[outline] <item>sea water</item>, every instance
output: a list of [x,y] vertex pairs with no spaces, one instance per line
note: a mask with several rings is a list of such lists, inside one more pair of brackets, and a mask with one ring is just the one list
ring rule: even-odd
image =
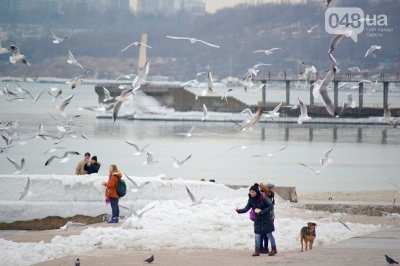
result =
[[[242,132],[231,122],[173,121],[146,121],[119,119],[114,122],[110,119],[98,119],[92,111],[78,109],[78,107],[98,105],[98,97],[94,90],[94,85],[81,85],[72,90],[65,84],[55,84],[63,90],[63,99],[74,93],[72,101],[66,108],[67,118],[61,116],[59,110],[52,107],[61,102],[52,102],[50,96],[45,94],[34,104],[31,99],[7,102],[4,95],[0,97],[0,119],[17,121],[21,124],[16,131],[21,137],[32,136],[38,132],[39,124],[43,124],[45,131],[56,135],[58,122],[49,115],[51,114],[61,122],[66,123],[68,118],[78,114],[82,116],[73,119],[77,138],[70,136],[55,146],[54,141],[35,138],[27,141],[24,146],[15,141],[9,151],[0,154],[0,174],[11,174],[16,171],[13,165],[7,160],[7,156],[19,162],[23,156],[28,174],[74,174],[76,165],[87,151],[97,156],[101,166],[99,174],[107,176],[109,164],[116,164],[122,172],[134,176],[155,176],[162,174],[172,178],[179,178],[193,180],[208,180],[213,179],[218,183],[242,185],[251,185],[256,182],[272,181],[279,186],[294,186],[298,192],[381,190],[396,189],[390,182],[400,185],[400,176],[398,172],[398,160],[400,153],[400,130],[385,124],[377,125],[309,124],[258,123],[253,132]],[[150,165],[143,165],[147,158],[146,153],[135,157],[133,147],[127,144],[125,140],[135,143],[140,147],[150,144],[146,150],[152,152],[157,163]],[[60,156],[68,150],[81,152],[80,156],[71,156],[67,163],[59,163],[57,159],[45,166],[47,159],[54,154]],[[36,83],[21,83],[34,97],[43,89],[54,84]],[[319,159],[329,148],[333,148],[330,157],[334,162],[321,170]],[[280,97],[284,98],[284,90],[270,90],[271,101],[281,101]],[[191,158],[178,168],[173,167],[173,157],[182,160],[191,154]],[[187,131],[196,124],[192,137],[177,135]],[[321,171],[320,176],[298,163],[302,163]],[[65,147],[53,153],[43,153],[52,147]],[[399,99],[395,90],[390,99]],[[266,154],[288,147],[270,156]],[[80,137],[81,133],[89,139]],[[5,83],[0,83],[0,87],[4,87]]]

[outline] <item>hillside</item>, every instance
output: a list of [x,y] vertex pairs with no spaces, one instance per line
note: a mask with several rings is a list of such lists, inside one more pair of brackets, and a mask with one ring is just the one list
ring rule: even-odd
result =
[[[272,64],[267,70],[290,70],[297,72],[297,63],[299,59],[320,69],[325,69],[329,67],[327,51],[332,36],[325,31],[325,14],[326,8],[322,3],[315,2],[301,5],[280,4],[240,5],[200,17],[191,17],[187,14],[180,13],[173,17],[158,15],[141,16],[133,14],[126,10],[108,10],[103,13],[91,10],[66,10],[61,14],[14,12],[0,10],[0,34],[3,46],[17,44],[33,66],[27,67],[21,64],[11,65],[8,60],[8,55],[0,55],[0,76],[19,76],[23,77],[54,76],[62,78],[70,78],[81,74],[82,70],[66,63],[69,49],[85,68],[89,69],[92,78],[114,78],[120,74],[135,72],[138,52],[137,47],[132,47],[121,54],[120,50],[133,41],[139,41],[142,32],[148,32],[148,44],[155,48],[147,51],[148,59],[151,63],[150,74],[168,76],[176,80],[192,79],[195,73],[199,71],[212,70],[216,78],[223,78],[230,75],[241,78],[248,68],[259,62]],[[357,44],[349,38],[345,38],[334,52],[340,68],[345,69],[352,66],[358,66],[364,70],[399,72],[399,36],[395,29],[400,23],[400,19],[396,13],[399,7],[398,1],[394,0],[383,1],[386,4],[375,4],[376,1],[355,0],[350,2],[337,0],[336,7],[359,7],[369,16],[383,14],[388,18],[388,25],[380,28],[392,29],[394,32],[386,32],[378,37],[368,37],[366,28],[359,36]],[[191,45],[188,41],[170,40],[165,35],[194,37],[222,46],[218,49],[200,44]],[[69,35],[69,40],[57,45],[52,43],[48,28],[60,35]],[[364,58],[365,51],[374,43],[384,47],[372,56]],[[268,56],[262,53],[252,54],[256,50],[273,48],[280,47],[287,49],[277,51]],[[312,33],[307,33],[305,27],[309,27],[319,24]]]

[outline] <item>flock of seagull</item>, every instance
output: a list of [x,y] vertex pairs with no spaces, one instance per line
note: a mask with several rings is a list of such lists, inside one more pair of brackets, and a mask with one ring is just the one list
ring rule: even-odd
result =
[[[331,66],[326,72],[325,78],[311,83],[312,78],[317,72],[316,67],[300,62],[304,67],[304,74],[300,75],[299,79],[305,80],[308,85],[313,87],[313,94],[316,99],[320,97],[330,115],[338,118],[338,114],[329,94],[331,90],[329,86],[339,71],[338,63],[332,53],[343,38],[351,36],[352,30],[348,28],[351,23],[347,23],[338,30],[332,39],[328,49],[328,55]],[[57,144],[64,140],[69,135],[75,135],[77,126],[74,120],[77,116],[69,117],[66,123],[59,121],[52,116],[57,121],[59,133],[51,134],[44,130],[43,124],[39,126],[39,131],[33,136],[26,138],[21,138],[15,131],[19,125],[18,121],[5,123],[5,127],[0,128],[1,134],[7,145],[0,149],[2,153],[11,148],[13,141],[23,142],[31,138],[39,137],[46,140],[53,140]],[[106,107],[102,107],[102,111],[112,111],[112,119],[114,124],[123,104],[129,101],[146,81],[150,66],[148,61],[138,75],[132,74],[122,74],[116,80],[124,79],[133,80],[130,86],[120,86],[121,92],[118,97],[111,97],[110,92],[104,87],[105,103],[110,103]],[[53,101],[59,100],[62,90],[55,88],[47,88],[43,90],[34,98],[28,90],[22,87],[18,82],[11,78],[12,82],[16,85],[18,91],[12,91],[7,84],[0,94],[6,96],[6,101],[23,100],[27,96],[31,97],[35,104],[43,94],[48,93],[53,97]],[[264,107],[260,106],[254,116],[249,108],[241,111],[248,114],[250,118],[241,122],[230,120],[242,131],[252,131],[262,117],[269,119],[275,122],[274,117],[278,117],[282,102],[271,111],[264,111]],[[197,101],[199,95],[204,96],[217,94],[214,87],[212,71],[197,73],[193,79],[179,85],[183,87],[189,84],[198,85],[196,96]],[[258,75],[260,66],[269,66],[270,64],[258,63],[247,70],[243,78],[243,90],[254,94],[266,85],[262,84],[253,90],[249,89],[257,85],[252,80]],[[26,65],[31,65],[16,45],[10,45],[10,50],[1,46],[0,41],[0,54],[12,52],[9,61],[14,64],[20,61]],[[128,144],[136,149],[134,155],[147,154],[147,159],[142,165],[151,165],[157,163],[151,151],[145,151],[149,144],[141,148],[131,141],[125,140]],[[300,108],[300,113],[297,122],[301,124],[312,119],[308,114],[305,102],[299,97],[296,102],[291,108],[295,109]],[[180,41],[188,41],[193,45],[197,43],[214,48],[221,48],[221,46],[199,39],[188,37],[165,35],[168,39]],[[399,126],[400,119],[391,117],[389,105],[384,107],[384,114],[380,121],[391,125],[395,128]],[[317,170],[303,163],[299,164],[312,170],[315,174],[319,175],[321,170],[332,163],[332,159],[327,159],[333,148],[330,148],[320,160],[322,168]],[[54,107],[60,111],[62,117],[67,117],[66,108],[73,100],[74,94],[71,94]],[[71,155],[80,155],[75,151],[67,151],[61,156],[52,155],[45,163],[47,167],[55,158],[62,162],[67,162]],[[76,77],[67,82],[71,90],[82,84],[84,77],[90,72],[86,70],[83,74]],[[276,52],[285,51],[285,47],[273,47],[275,48],[255,50],[253,54],[262,53],[268,56]],[[14,174],[18,174],[26,171],[24,157],[19,164],[14,159],[7,157],[17,170]],[[347,100],[342,103],[342,112],[347,108],[355,108],[356,104],[351,93],[347,93]],[[192,153],[182,160],[172,157],[174,167],[179,168],[192,157]],[[69,50],[67,63],[85,69]],[[54,44],[58,44],[68,39],[68,36],[60,37],[49,29]],[[150,49],[154,48],[142,42],[132,42],[120,51],[123,52],[133,46],[144,46]],[[365,54],[365,58],[382,47],[378,45],[372,45]],[[207,106],[203,104],[203,116],[201,121],[205,121],[209,116]],[[200,78],[206,75],[207,87],[201,91]],[[228,94],[234,89],[228,88],[220,99],[228,102]],[[188,137],[192,136],[195,125],[187,132],[177,134]],[[253,157],[270,156],[287,148],[285,147],[276,151],[266,154],[261,154]],[[347,68],[347,73],[354,71],[361,72],[358,67]],[[309,35],[319,24],[309,28],[305,27]],[[371,90],[362,93],[373,92],[377,82],[376,80]],[[360,80],[364,83],[374,83],[367,80]],[[79,136],[88,139],[82,132]],[[91,110],[100,111],[99,107]],[[325,5],[329,5],[331,1],[327,1]],[[29,186],[29,177],[27,185]]]

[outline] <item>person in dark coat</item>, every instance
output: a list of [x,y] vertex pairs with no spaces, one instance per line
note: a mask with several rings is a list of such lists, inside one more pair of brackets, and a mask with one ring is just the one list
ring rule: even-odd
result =
[[86,172],[87,170],[87,174],[98,173],[100,167],[100,163],[98,163],[97,158],[97,156],[93,156],[91,159],[90,164],[85,164],[84,169]]
[[271,252],[267,255],[272,256],[277,253],[275,240],[272,233],[275,230],[273,221],[272,220],[271,212],[273,211],[273,206],[262,194],[259,189],[259,185],[256,183],[250,187],[248,196],[249,198],[246,206],[242,209],[236,208],[236,213],[245,213],[251,209],[253,209],[255,213],[254,222],[255,244],[255,251],[251,256],[259,256],[260,254],[261,234],[266,234],[269,239],[271,243]]

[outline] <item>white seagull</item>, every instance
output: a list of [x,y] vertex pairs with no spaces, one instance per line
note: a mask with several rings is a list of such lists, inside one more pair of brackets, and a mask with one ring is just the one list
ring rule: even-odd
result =
[[149,46],[140,42],[134,42],[130,44],[126,47],[121,50],[121,52],[122,52],[128,49],[129,47],[134,46],[144,46],[150,49],[151,49],[153,48]]
[[156,163],[159,161],[155,161],[153,157],[153,153],[149,151],[147,151],[147,158],[146,162],[143,163],[143,165],[151,165]]
[[352,95],[351,93],[347,93],[347,101],[344,101],[342,105],[342,109],[341,113],[345,110],[343,109],[350,107],[350,108],[354,108],[356,107],[356,103],[354,99],[353,101]]
[[20,191],[20,196],[18,200],[18,201],[24,198],[27,194],[29,190],[30,184],[30,179],[31,178],[27,177],[28,179],[23,191],[21,193]]
[[192,201],[191,207],[192,206],[194,206],[199,204],[203,202],[201,201],[205,198],[203,196],[200,200],[196,200],[196,199],[192,193],[188,188],[186,185],[186,190],[189,196]]
[[202,121],[206,120],[208,117],[208,112],[207,108],[205,104],[203,104],[203,114]]
[[132,214],[138,218],[141,219],[142,215],[146,212],[154,208],[155,206],[155,205],[146,210],[145,210],[138,214],[134,209],[130,208],[124,206],[119,204],[119,206],[131,212],[131,214]]
[[106,89],[108,88],[103,87],[104,94],[105,98],[104,98],[103,102],[106,102],[114,100],[114,97],[111,97],[110,92]]
[[329,54],[336,48],[339,43],[345,36],[347,37],[351,36],[352,32],[352,30],[349,30],[347,29],[350,24],[350,23],[345,24],[347,25],[342,25],[340,29],[336,31],[336,35],[332,38],[328,51]]
[[249,122],[244,125],[241,124],[231,119],[231,121],[240,127],[241,131],[253,131],[254,127],[258,122],[262,115],[263,109],[263,108],[264,107],[260,106],[257,111],[256,113]]
[[168,36],[166,36],[167,38],[176,39],[188,40],[193,44],[197,43],[195,42],[200,42],[209,46],[216,48],[220,48],[222,46],[218,45],[212,44],[199,39],[192,38],[186,37],[178,37],[166,35]]
[[72,64],[80,67],[83,68],[83,66],[76,60],[70,50],[69,52],[68,50],[69,54],[69,59],[66,61],[70,64]]
[[135,144],[127,140],[125,140],[126,143],[132,146],[136,149],[136,152],[133,154],[137,156],[138,155],[145,153],[145,148],[147,148],[150,144],[145,145],[142,149],[138,148],[140,147]]
[[287,48],[270,48],[272,49],[262,50],[257,50],[252,53],[255,54],[253,53],[258,53],[262,52],[266,54],[267,55],[273,54],[272,53],[276,50],[285,49]]
[[3,47],[1,43],[1,40],[0,43],[0,54],[10,53],[9,52],[11,51],[7,49],[9,48],[7,48]]
[[329,96],[328,91],[328,86],[333,80],[336,72],[336,68],[332,68],[327,74],[321,84],[321,85],[318,90],[321,96],[323,102],[326,108],[330,115],[337,117],[337,113],[334,105],[332,101]]
[[308,116],[307,108],[303,101],[302,101],[300,97],[298,99],[298,105],[300,108],[300,113],[301,113],[297,121],[299,123],[297,124],[302,124],[304,122],[310,121],[312,118]]
[[245,145],[240,145],[234,146],[226,150],[227,151],[228,151],[232,150],[236,148],[245,149],[248,147],[244,144]]
[[221,100],[225,99],[225,100],[228,104],[227,96],[228,98],[228,92],[229,92],[233,90],[232,88],[228,88],[221,97]]
[[324,156],[320,158],[319,159],[319,160],[322,165],[329,164],[333,162],[333,160],[328,158],[329,156],[329,155],[333,149],[334,148],[331,148],[329,149],[324,152]]
[[121,107],[123,102],[130,100],[130,98],[128,97],[133,90],[133,88],[129,88],[121,92],[120,96],[115,97],[116,102],[113,108],[113,123],[115,123],[116,118],[117,120],[118,113]]
[[312,26],[312,27],[308,29],[308,28],[304,26],[304,27],[307,31],[307,33],[312,33],[312,30],[320,25],[318,24],[314,26]]
[[64,156],[58,156],[54,155],[52,156],[45,162],[45,166],[49,165],[53,160],[54,159],[60,159],[60,161],[58,162],[63,163],[68,162],[70,158],[70,155],[80,155],[80,153],[75,151],[67,151],[62,155]]
[[181,133],[177,133],[177,135],[182,135],[187,137],[191,137],[192,135],[192,133],[196,125],[193,125],[188,132]]
[[116,82],[123,78],[126,79],[130,80],[131,79],[134,77],[138,76],[137,75],[133,73],[129,73],[131,74],[122,74],[118,77],[117,78],[115,82]]
[[276,121],[272,118],[278,116],[278,118],[280,113],[278,112],[281,107],[283,103],[282,102],[276,106],[272,111],[268,111],[268,113],[263,115],[265,116],[263,117],[269,118],[273,121],[275,122]]
[[62,229],[66,231],[67,231],[68,228],[71,228],[83,226],[88,225],[84,223],[75,222],[77,221],[71,220],[73,221],[68,221],[65,225],[60,227],[60,229]]
[[57,44],[62,42],[67,39],[68,39],[68,36],[62,37],[62,38],[57,36],[57,35],[53,33],[49,28],[48,30],[52,36],[53,38],[53,43]]
[[81,78],[89,73],[88,69],[86,72],[85,70],[85,73],[79,76],[74,78],[67,82],[65,83],[68,84],[69,84],[70,88],[73,89],[75,88],[83,82],[83,80]]
[[14,166],[17,170],[17,171],[12,174],[18,174],[22,172],[23,172],[28,170],[24,168],[25,164],[25,159],[23,158],[21,159],[21,163],[19,164],[14,160],[8,157],[7,158]]
[[129,180],[132,185],[133,185],[134,189],[131,189],[132,192],[136,192],[142,188],[144,186],[150,183],[150,181],[147,181],[143,183],[140,185],[139,185],[131,178],[126,174],[125,175],[128,180]]
[[319,175],[322,169],[328,165],[330,164],[328,163],[324,164],[321,169],[317,170],[316,170],[313,168],[309,166],[299,162],[299,164],[312,170],[317,175]]
[[383,123],[387,123],[391,125],[395,128],[399,125],[399,120],[396,121],[392,116],[391,118],[391,113],[390,108],[388,103],[384,109],[384,113],[383,116],[379,118],[379,121]]
[[177,168],[178,168],[183,165],[183,163],[190,159],[192,155],[191,153],[189,156],[184,159],[185,160],[180,161],[174,157],[172,155],[172,159],[173,158],[175,162],[173,164],[174,167]]
[[369,56],[371,53],[378,49],[380,49],[383,47],[376,45],[372,45],[367,51],[365,55],[365,57]]
[[284,150],[288,147],[286,146],[282,148],[272,152],[268,153],[261,154],[257,155],[253,155],[253,157],[258,157],[265,156],[265,155],[269,157],[273,156],[273,154]]
[[62,101],[60,105],[56,106],[53,106],[57,109],[60,110],[62,115],[65,117],[66,117],[66,115],[65,111],[64,111],[67,105],[70,104],[72,97],[73,99],[74,94],[73,94],[69,96]]
[[20,60],[24,63],[23,64],[30,66],[30,64],[27,60],[25,56],[25,55],[20,54],[19,47],[14,45],[11,45],[10,47],[13,54],[13,55],[9,57],[9,61],[14,64],[18,61]]

